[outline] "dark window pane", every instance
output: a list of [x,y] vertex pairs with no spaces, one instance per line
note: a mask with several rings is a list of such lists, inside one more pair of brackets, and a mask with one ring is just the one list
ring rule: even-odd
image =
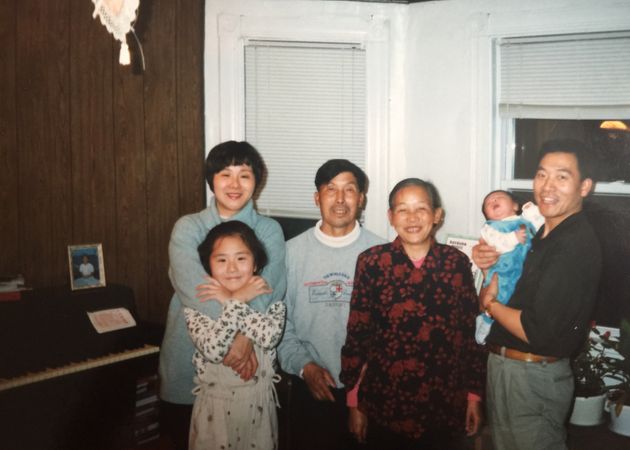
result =
[[542,143],[550,139],[571,138],[580,140],[588,144],[594,150],[595,170],[595,180],[603,182],[624,181],[630,184],[630,132],[627,128],[630,120],[617,121],[627,129],[620,129],[600,128],[604,120],[563,120],[541,119],[515,119],[515,156],[514,179],[532,179],[535,173],[537,162],[537,155]]

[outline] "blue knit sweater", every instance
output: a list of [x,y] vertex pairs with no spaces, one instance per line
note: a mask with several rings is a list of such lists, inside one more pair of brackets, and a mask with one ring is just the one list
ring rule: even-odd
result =
[[[161,349],[159,370],[161,399],[169,402],[181,404],[193,404],[194,396],[191,392],[194,387],[193,379],[195,372],[192,360],[194,348],[186,327],[184,312],[184,307],[192,308],[215,319],[220,316],[222,309],[221,305],[215,301],[200,302],[196,297],[196,287],[203,282],[207,274],[201,264],[197,249],[211,228],[223,221],[220,217],[214,201],[211,206],[199,212],[181,217],[174,226],[169,244],[169,277],[175,291],[170,303],[164,336]],[[265,312],[270,304],[282,299],[286,290],[285,247],[284,237],[280,225],[274,220],[258,214],[253,207],[251,199],[243,209],[229,219],[242,221],[253,229],[259,240],[264,244],[269,261],[261,274],[273,290],[272,294],[261,295],[248,304],[259,312]]]

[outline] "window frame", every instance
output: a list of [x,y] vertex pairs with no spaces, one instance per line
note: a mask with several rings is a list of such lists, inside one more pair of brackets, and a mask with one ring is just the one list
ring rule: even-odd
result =
[[[558,32],[544,35],[518,35],[494,37],[492,40],[493,50],[494,84],[493,89],[494,94],[495,120],[498,124],[499,133],[496,137],[495,145],[498,149],[496,155],[501,165],[499,188],[507,190],[531,190],[532,179],[515,178],[516,128],[516,121],[520,118],[548,120],[554,118],[561,120],[581,120],[575,117],[586,113],[585,120],[608,120],[613,119],[626,120],[630,119],[630,108],[618,105],[609,105],[603,104],[596,107],[605,117],[590,116],[591,110],[576,114],[572,105],[568,104],[558,107],[568,112],[567,117],[548,116],[547,106],[537,107],[529,105],[524,106],[527,110],[527,114],[514,116],[509,113],[505,115],[500,114],[500,101],[499,97],[501,77],[502,72],[500,50],[504,44],[510,45],[509,40],[519,42],[531,42],[539,44],[568,41],[576,38],[582,42],[591,38],[595,41],[600,41],[604,38],[614,39],[621,37],[627,41],[630,33],[630,23],[626,23],[624,30],[616,30],[562,33]],[[630,182],[597,182],[592,193],[610,195],[630,195]],[[624,114],[623,118],[614,116],[620,113]],[[536,109],[540,110],[540,116],[536,116]],[[512,106],[519,107],[519,103]],[[585,35],[587,39],[581,39]],[[528,90],[525,95],[530,94]]]
[[[306,17],[262,17],[242,15],[220,14],[217,26],[219,41],[218,49],[206,48],[206,72],[215,70],[219,83],[218,92],[206,92],[206,103],[218,100],[218,125],[210,123],[213,119],[206,114],[206,133],[207,149],[220,142],[231,139],[242,140],[245,132],[244,63],[244,47],[248,39],[344,43],[360,43],[366,50],[366,78],[367,88],[365,169],[370,181],[369,199],[364,214],[364,223],[372,231],[383,236],[388,234],[388,221],[383,212],[383,205],[387,204],[389,145],[389,67],[381,62],[389,60],[389,20],[376,15],[363,18],[353,17],[310,16]],[[211,68],[212,60],[216,66]],[[209,201],[212,194],[208,191]]]
[[[488,192],[495,189],[507,189],[532,190],[532,180],[519,180],[508,178],[506,174],[512,174],[513,152],[509,147],[514,145],[514,126],[509,119],[499,117],[496,83],[498,73],[496,48],[499,40],[506,38],[534,36],[625,31],[629,30],[630,4],[595,8],[584,6],[577,6],[571,9],[561,8],[563,14],[550,14],[545,10],[513,12],[481,13],[471,18],[471,56],[472,66],[471,88],[473,108],[473,120],[471,130],[471,159],[473,163],[471,170],[474,175],[470,197],[474,199],[481,199]],[[473,208],[469,219],[465,225],[466,232],[476,234],[480,223],[484,221],[480,208]],[[596,193],[605,193],[615,189],[614,183],[600,183]],[[617,190],[623,195],[630,194],[624,187]]]

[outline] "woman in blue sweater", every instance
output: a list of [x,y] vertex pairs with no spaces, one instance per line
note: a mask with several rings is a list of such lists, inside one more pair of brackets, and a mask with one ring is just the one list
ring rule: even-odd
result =
[[[177,448],[188,449],[187,439],[192,409],[195,370],[192,361],[194,347],[187,330],[184,312],[185,307],[194,309],[214,319],[220,317],[222,306],[211,298],[198,293],[197,287],[207,282],[207,274],[200,262],[197,248],[214,226],[227,220],[239,220],[253,229],[257,237],[264,245],[269,261],[260,275],[272,290],[270,294],[259,295],[248,305],[259,312],[265,312],[270,304],[281,300],[286,289],[285,250],[284,236],[278,222],[259,214],[254,210],[252,198],[263,177],[264,163],[259,153],[247,142],[227,141],[216,146],[209,152],[206,162],[206,179],[214,197],[207,208],[199,212],[181,217],[174,226],[169,244],[169,276],[175,292],[170,303],[160,357],[159,373],[163,431],[175,441]],[[223,363],[238,372],[244,380],[252,378],[258,366],[251,340],[238,333]],[[244,290],[241,294],[246,299],[251,293]]]

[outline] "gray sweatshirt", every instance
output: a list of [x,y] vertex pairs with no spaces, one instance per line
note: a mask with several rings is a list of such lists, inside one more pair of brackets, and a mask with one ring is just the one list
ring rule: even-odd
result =
[[386,241],[362,227],[358,238],[344,247],[329,247],[315,237],[315,228],[311,228],[287,242],[286,266],[287,270],[287,288],[285,299],[287,310],[287,317],[284,335],[278,349],[278,356],[282,369],[288,373],[298,375],[307,363],[313,362],[329,371],[339,388],[344,386],[339,380],[341,360],[341,349],[345,342],[350,302],[353,285],[356,261],[359,254],[368,248]]

